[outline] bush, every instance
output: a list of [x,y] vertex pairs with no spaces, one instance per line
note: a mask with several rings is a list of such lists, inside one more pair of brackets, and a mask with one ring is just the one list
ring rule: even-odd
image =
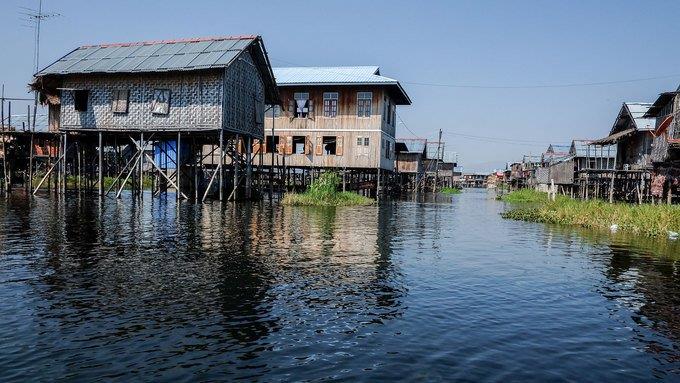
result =
[[304,206],[340,206],[363,205],[370,205],[374,203],[374,200],[351,192],[339,192],[338,188],[341,182],[340,176],[334,172],[325,172],[312,183],[306,192],[300,194],[292,193],[286,193],[282,201],[283,205]]

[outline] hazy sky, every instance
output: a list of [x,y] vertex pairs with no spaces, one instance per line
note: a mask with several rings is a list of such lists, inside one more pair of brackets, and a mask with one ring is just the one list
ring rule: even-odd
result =
[[[465,2],[443,1],[206,1],[197,0],[125,1],[44,0],[44,10],[62,14],[42,24],[41,67],[46,65],[76,47],[87,44],[239,34],[262,34],[273,66],[380,65],[382,74],[399,80],[410,95],[414,105],[398,109],[407,127],[421,137],[434,138],[441,127],[447,150],[457,151],[465,171],[499,169],[508,161],[520,159],[523,153],[541,153],[550,142],[567,143],[573,138],[595,138],[607,135],[623,101],[653,101],[659,92],[675,89],[680,81],[680,50],[676,50],[680,1],[473,1]],[[0,62],[0,81],[6,85],[6,95],[24,96],[33,71],[33,31],[22,26],[21,6],[36,7],[37,0],[2,0],[0,7],[0,28],[3,56]],[[591,86],[543,87],[536,86],[581,84],[639,79],[649,80]],[[398,127],[398,137],[413,136],[403,125]]]

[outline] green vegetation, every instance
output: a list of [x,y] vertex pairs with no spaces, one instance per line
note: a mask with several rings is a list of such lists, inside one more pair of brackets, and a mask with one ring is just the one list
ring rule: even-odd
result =
[[582,201],[560,196],[554,201],[549,200],[546,193],[542,193],[531,190],[520,190],[506,195],[502,199],[509,202],[534,202],[529,206],[519,207],[502,213],[503,218],[536,222],[578,226],[584,228],[610,230],[614,224],[616,230],[644,236],[653,237],[669,236],[669,232],[680,232],[680,206],[675,205],[634,205],[622,203],[609,204],[608,202],[597,200]]
[[462,193],[462,189],[455,187],[445,187],[440,190],[440,192],[443,194],[458,194]]
[[338,174],[332,172],[328,172],[322,174],[319,178],[314,181],[307,191],[299,194],[293,193],[287,193],[282,200],[282,204],[286,205],[301,206],[341,206],[364,205],[370,205],[374,203],[374,200],[351,192],[339,192],[337,187],[341,184],[341,179]]
[[506,202],[521,203],[527,203],[548,202],[548,194],[546,193],[536,191],[532,189],[521,189],[507,194],[501,195],[498,199]]

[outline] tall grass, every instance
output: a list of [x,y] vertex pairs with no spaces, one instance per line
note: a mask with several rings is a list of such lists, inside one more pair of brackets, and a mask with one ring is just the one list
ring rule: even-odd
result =
[[634,205],[622,203],[610,204],[600,200],[592,200],[586,201],[570,199],[565,197],[557,198],[556,202],[548,200],[546,193],[522,190],[508,194],[504,200],[511,202],[539,202],[529,207],[524,205],[502,213],[504,218],[528,221],[578,226],[584,228],[609,230],[612,225],[617,225],[617,230],[650,237],[668,236],[669,231],[680,232],[680,206],[674,205]]
[[532,189],[520,189],[504,195],[500,196],[499,199],[506,202],[523,203],[548,202],[548,194],[546,193],[536,191]]
[[282,204],[286,205],[301,206],[339,206],[362,205],[370,205],[374,203],[374,200],[351,192],[343,192],[337,191],[341,181],[340,177],[337,173],[331,172],[326,172],[316,179],[304,193],[287,193],[282,200]]
[[444,187],[439,191],[443,194],[458,194],[462,193],[462,189],[455,187]]

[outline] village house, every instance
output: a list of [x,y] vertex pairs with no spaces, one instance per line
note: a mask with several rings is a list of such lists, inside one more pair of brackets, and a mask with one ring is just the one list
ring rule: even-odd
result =
[[652,104],[639,102],[624,102],[617,116],[608,136],[602,139],[591,141],[590,146],[601,146],[616,145],[615,169],[619,170],[646,170],[651,169],[651,154],[655,119],[644,116]]
[[[49,106],[49,128],[61,133],[61,162],[57,174],[64,190],[66,171],[75,171],[97,177],[99,193],[104,194],[103,175],[116,176],[118,195],[130,178],[137,179],[137,190],[142,194],[144,162],[153,165],[156,188],[169,185],[176,189],[178,198],[205,198],[213,185],[218,184],[220,200],[230,179],[231,196],[236,197],[241,186],[250,197],[252,178],[251,149],[241,154],[235,149],[240,142],[250,149],[255,141],[264,139],[264,105],[279,103],[278,90],[261,36],[252,35],[110,44],[83,46],[75,49],[37,73],[32,87],[39,92],[41,101]],[[217,154],[217,163],[205,165],[206,147]],[[98,161],[87,161],[81,170],[80,155],[98,157]],[[231,164],[229,181],[225,179],[227,156]],[[105,162],[105,153],[115,153],[114,160]],[[153,159],[146,151],[153,148],[156,154]]]
[[609,170],[614,169],[616,155],[617,153],[616,146],[612,145],[594,146],[591,145],[592,140],[573,140],[569,152],[570,157],[572,157],[574,161],[574,168],[576,172],[587,170]]
[[395,168],[399,178],[399,183],[404,191],[416,191],[420,185],[425,173],[426,149],[427,139],[411,138],[413,139],[397,139],[395,149],[396,155],[395,164]]
[[264,165],[285,166],[286,184],[308,183],[315,173],[331,169],[342,171],[349,183],[356,187],[359,182],[380,188],[381,175],[392,175],[395,170],[395,139],[397,123],[397,106],[412,104],[410,98],[397,80],[382,75],[378,66],[358,66],[354,67],[302,67],[274,68],[274,73],[281,97],[282,104],[269,107],[265,123],[266,135],[265,155],[262,160]]
[[656,199],[665,198],[668,203],[672,203],[674,198],[680,194],[680,124],[678,115],[680,111],[680,87],[676,91],[662,93],[648,110],[644,117],[655,118],[651,158],[653,169],[651,187],[651,194]]

